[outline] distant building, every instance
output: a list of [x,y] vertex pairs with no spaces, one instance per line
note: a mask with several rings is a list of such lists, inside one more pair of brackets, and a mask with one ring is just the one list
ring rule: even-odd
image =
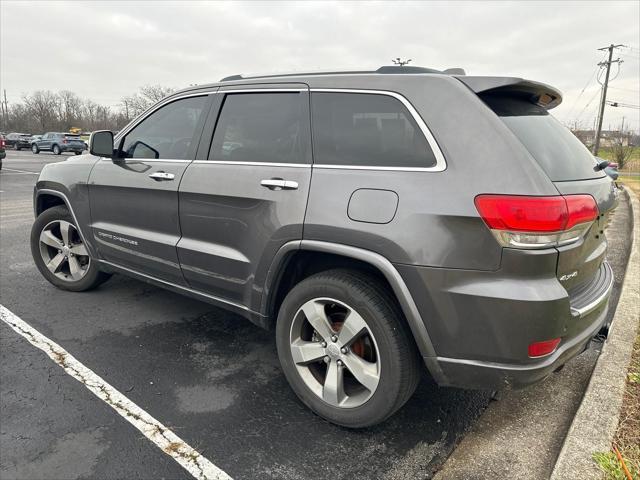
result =
[[[620,131],[612,130],[603,130],[601,133],[600,146],[605,148],[614,146],[617,142],[621,142],[623,146],[635,145],[633,141],[635,137],[632,133],[628,132],[622,133]],[[593,146],[595,138],[595,130],[572,130],[572,133],[586,146],[590,148]]]

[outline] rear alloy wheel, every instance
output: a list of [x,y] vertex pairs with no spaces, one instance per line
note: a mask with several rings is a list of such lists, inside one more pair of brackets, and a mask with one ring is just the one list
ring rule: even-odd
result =
[[306,405],[319,415],[332,422],[347,427],[358,428],[374,425],[386,419],[396,411],[410,398],[418,383],[420,370],[417,350],[401,312],[387,290],[374,279],[363,274],[344,270],[332,270],[308,277],[292,289],[283,301],[278,317],[276,335],[279,358],[285,374],[293,390]]
[[108,279],[109,275],[100,271],[96,264],[92,260],[72,217],[66,207],[58,206],[45,211],[35,220],[31,233],[31,247],[32,255],[37,267],[43,276],[51,283],[60,288],[75,291],[82,291],[94,288]]
[[32,144],[31,151],[35,154],[39,154],[39,149],[37,145],[36,144]]
[[380,380],[380,361],[375,338],[365,321],[353,308],[342,302],[329,298],[315,298],[308,301],[296,312],[290,331],[290,349],[298,373],[308,388],[330,405],[345,408],[362,406],[375,392]]
[[52,151],[54,155],[59,155],[61,154],[61,150],[59,146],[57,145],[53,145]]

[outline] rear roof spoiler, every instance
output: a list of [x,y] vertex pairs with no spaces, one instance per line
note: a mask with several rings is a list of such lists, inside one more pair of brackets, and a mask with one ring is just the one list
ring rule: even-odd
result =
[[547,109],[551,109],[559,105],[562,101],[562,95],[560,91],[546,84],[515,77],[462,76],[455,75],[456,78],[466,85],[477,94],[510,94],[527,97],[534,103]]

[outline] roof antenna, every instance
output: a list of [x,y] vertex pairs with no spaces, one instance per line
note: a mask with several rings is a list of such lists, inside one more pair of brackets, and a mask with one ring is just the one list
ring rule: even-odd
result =
[[408,59],[403,61],[400,57],[395,58],[397,59],[392,59],[392,62],[393,64],[401,67],[406,65],[409,64],[412,60],[413,59]]

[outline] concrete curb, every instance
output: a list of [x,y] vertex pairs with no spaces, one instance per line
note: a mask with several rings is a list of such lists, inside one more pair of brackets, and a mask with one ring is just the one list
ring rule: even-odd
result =
[[632,237],[632,244],[621,293],[608,338],[603,347],[580,406],[573,420],[562,447],[551,476],[551,480],[560,480],[580,478],[585,480],[602,478],[603,473],[592,459],[592,453],[610,451],[612,441],[616,431],[623,399],[626,377],[640,316],[640,203],[634,193],[628,188],[624,187],[630,201],[633,222]]

